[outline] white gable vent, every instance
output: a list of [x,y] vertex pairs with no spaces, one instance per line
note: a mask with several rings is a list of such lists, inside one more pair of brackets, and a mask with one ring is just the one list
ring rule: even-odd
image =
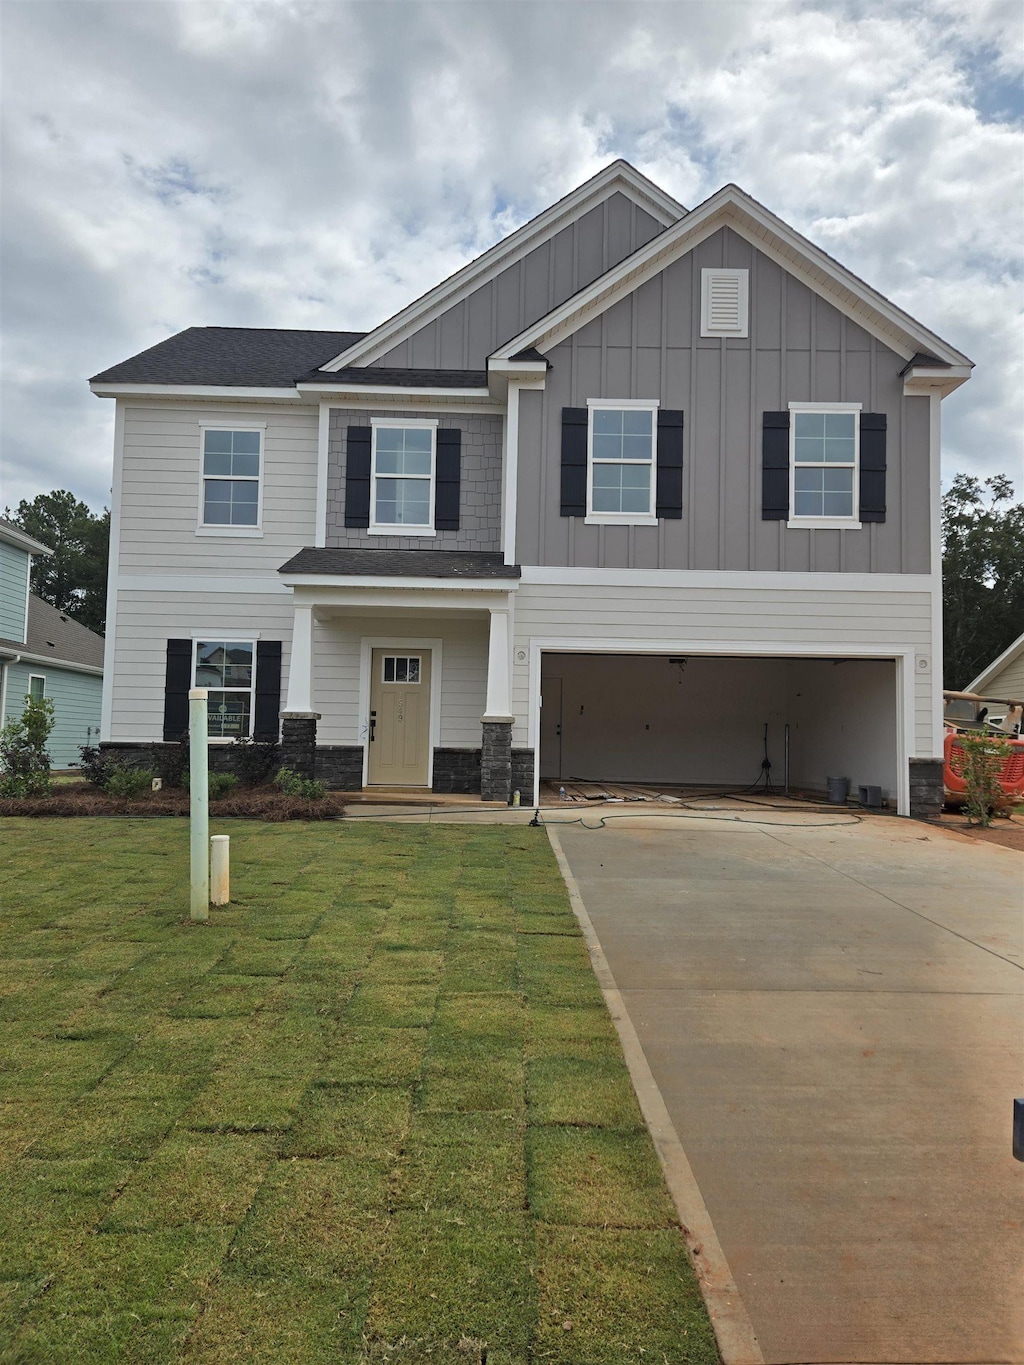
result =
[[702,269],[701,314],[701,336],[727,336],[746,337],[748,333],[748,284],[749,272],[745,269]]

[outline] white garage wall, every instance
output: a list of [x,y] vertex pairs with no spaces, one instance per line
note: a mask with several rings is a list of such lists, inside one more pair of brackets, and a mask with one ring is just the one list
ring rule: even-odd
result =
[[661,656],[545,654],[541,679],[562,678],[562,776],[567,777],[644,782],[748,785],[759,779],[763,754],[764,725],[767,721],[773,780],[781,784],[787,667],[783,660],[689,658],[683,668]]
[[893,662],[881,660],[791,660],[786,663],[786,713],[791,726],[790,753],[792,784],[816,790],[825,790],[827,777],[848,777],[853,795],[860,784],[881,785],[884,796],[895,801],[897,790],[896,667]]

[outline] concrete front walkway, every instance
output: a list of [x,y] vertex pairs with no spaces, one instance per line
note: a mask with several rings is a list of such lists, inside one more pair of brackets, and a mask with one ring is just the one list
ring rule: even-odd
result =
[[560,825],[559,840],[687,1157],[767,1362],[1024,1362],[1024,1173],[1010,1153],[1012,1098],[1024,1092],[1021,997],[1024,986],[1024,856],[907,821],[878,817],[830,828],[793,817],[797,827],[664,820],[619,821],[599,832]]

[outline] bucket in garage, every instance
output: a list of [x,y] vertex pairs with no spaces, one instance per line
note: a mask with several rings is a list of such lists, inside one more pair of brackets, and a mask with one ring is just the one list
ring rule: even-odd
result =
[[858,785],[859,804],[863,807],[876,809],[882,807],[882,794],[880,785]]
[[849,781],[848,777],[827,777],[828,799],[830,803],[843,804],[848,800]]

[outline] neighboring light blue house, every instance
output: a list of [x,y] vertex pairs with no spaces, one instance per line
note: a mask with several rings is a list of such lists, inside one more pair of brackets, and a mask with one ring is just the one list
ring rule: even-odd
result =
[[50,555],[52,551],[6,520],[0,519],[0,723],[21,715],[26,695],[46,696],[55,703],[55,724],[48,747],[53,769],[65,769],[78,765],[80,746],[97,741],[101,717],[104,639],[29,591],[32,555]]

